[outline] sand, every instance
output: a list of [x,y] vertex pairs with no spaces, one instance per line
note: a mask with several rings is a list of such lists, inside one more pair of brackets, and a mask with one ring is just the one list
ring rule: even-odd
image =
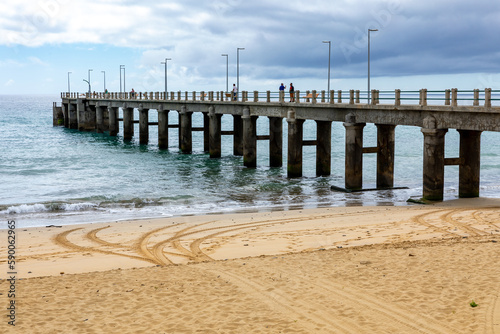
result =
[[7,231],[0,231],[0,303],[2,311],[0,333],[500,333],[500,200],[480,198],[445,202],[434,205],[323,208],[319,209],[199,216],[54,227],[17,229],[17,250],[16,315],[16,327],[9,326],[7,315],[9,283],[7,279]]

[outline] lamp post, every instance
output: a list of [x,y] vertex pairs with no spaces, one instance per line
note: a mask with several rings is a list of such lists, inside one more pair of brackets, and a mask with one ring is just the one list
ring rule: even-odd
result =
[[70,74],[73,72],[68,72],[68,93],[71,93],[70,84]]
[[103,73],[104,77],[104,93],[106,90],[106,76],[105,71],[100,71]]
[[168,89],[167,72],[167,61],[172,59],[170,58],[165,58],[165,62],[162,62],[160,63],[165,65],[165,98],[166,100]]
[[226,92],[227,95],[228,91],[228,54],[221,54],[221,56],[225,56],[226,58]]
[[91,93],[91,77],[90,72],[94,70],[93,69],[89,69],[88,71],[88,75],[89,91],[89,96]]
[[330,73],[331,55],[331,41],[323,41],[323,43],[328,43],[329,47],[329,51],[328,66],[328,98],[330,101]]
[[125,65],[120,65],[120,93],[122,93],[122,68],[123,70],[123,91],[125,91]]
[[245,48],[237,48],[237,94],[236,99],[238,102],[239,98],[239,51],[241,50],[245,50]]
[[371,96],[370,87],[370,32],[374,32],[379,30],[377,29],[368,29],[368,90],[367,94],[368,100],[368,104],[370,104],[370,94]]

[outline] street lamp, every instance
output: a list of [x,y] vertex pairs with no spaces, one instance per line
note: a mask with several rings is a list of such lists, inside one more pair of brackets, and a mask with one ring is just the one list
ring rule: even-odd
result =
[[104,75],[104,93],[106,90],[106,76],[105,71],[101,71]]
[[323,43],[328,43],[329,47],[329,51],[328,66],[328,97],[330,101],[330,69],[331,51],[331,41],[323,41]]
[[237,94],[236,99],[238,102],[239,98],[239,51],[241,50],[245,50],[245,48],[237,48]]
[[120,65],[120,93],[122,93],[122,68],[123,70],[123,91],[125,91],[125,65]]
[[167,84],[168,80],[167,82],[167,61],[172,59],[170,58],[165,58],[165,62],[161,62],[161,64],[165,64],[165,100],[167,97],[167,93],[168,91],[167,86],[168,88]]
[[91,77],[90,72],[94,70],[93,69],[89,69],[88,71],[88,75],[89,91],[89,96],[91,93],[91,83],[90,85],[91,81]]
[[71,93],[70,86],[70,74],[73,72],[68,72],[68,93]]
[[370,88],[370,32],[374,32],[379,30],[377,29],[368,29],[368,90],[367,94],[368,100],[368,104],[370,104],[370,93],[371,95]]
[[228,92],[228,54],[221,54],[221,56],[225,56],[226,58],[226,95]]

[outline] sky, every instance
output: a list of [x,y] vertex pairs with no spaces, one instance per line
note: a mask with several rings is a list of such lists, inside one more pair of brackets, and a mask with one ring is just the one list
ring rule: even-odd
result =
[[165,58],[171,58],[167,62],[168,91],[220,91],[226,89],[226,57],[221,54],[227,54],[229,89],[237,80],[237,48],[245,48],[239,51],[239,76],[240,90],[277,91],[280,84],[293,82],[296,90],[327,90],[329,45],[323,41],[331,41],[330,89],[367,89],[368,29],[379,29],[370,33],[370,59],[371,89],[387,90],[446,89],[500,88],[500,2],[495,0],[455,1],[449,0],[311,0],[307,1],[181,0],[157,1],[147,0],[1,0],[0,9],[0,94],[57,94],[69,91],[88,92],[88,77],[93,91],[104,91],[104,83],[109,91],[120,91],[120,73],[126,91],[165,91]]

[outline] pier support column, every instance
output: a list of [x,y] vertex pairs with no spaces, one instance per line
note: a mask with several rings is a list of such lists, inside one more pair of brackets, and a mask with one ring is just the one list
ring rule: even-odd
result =
[[222,114],[216,114],[214,106],[209,106],[209,134],[210,138],[209,139],[209,153],[211,158],[221,158],[221,120]]
[[209,152],[210,148],[210,120],[208,112],[203,112],[203,125],[204,129],[203,134],[204,148],[204,152]]
[[331,141],[332,121],[316,121],[317,125],[317,134],[316,157],[316,176],[329,176],[331,173]]
[[251,116],[249,108],[246,106],[243,110],[242,120],[243,136],[243,156],[244,166],[247,167],[253,168],[257,166],[257,132],[256,123],[258,116]]
[[168,128],[169,124],[168,119],[169,110],[164,110],[160,107],[158,110],[158,141],[159,149],[168,149],[169,142],[168,141],[168,132],[169,134]]
[[287,175],[289,178],[300,177],[302,176],[302,165],[303,131],[303,126],[304,120],[300,119],[296,119],[296,115],[294,109],[288,111],[287,115],[288,131],[288,152],[287,171]]
[[134,135],[134,108],[123,107],[123,129],[124,135],[123,137],[125,141],[130,141]]
[[460,158],[461,162],[459,168],[459,197],[464,198],[479,197],[480,175],[480,153],[481,131],[463,130],[458,130],[460,137]]
[[146,109],[143,108],[139,109],[139,144],[142,145],[147,145],[149,140],[149,109]]
[[186,106],[182,106],[180,111],[181,123],[180,134],[181,132],[180,141],[180,148],[182,153],[191,153],[192,151],[192,112],[188,111]]
[[78,127],[78,131],[95,131],[96,127],[96,111],[95,106],[90,105],[86,105],[81,99],[78,99],[77,107]]
[[[421,130],[424,136],[423,165],[423,199],[435,201],[440,201],[443,199],[444,187],[445,145],[445,135],[448,129],[422,128]],[[424,119],[424,125],[426,122]]]
[[270,135],[269,144],[270,167],[283,167],[283,119],[280,117],[269,117],[269,137]]
[[99,133],[103,133],[104,131],[104,109],[107,107],[100,106],[96,106],[96,132]]
[[377,176],[376,178],[377,188],[390,188],[394,187],[394,167],[395,145],[395,125],[376,124],[377,128]]
[[242,116],[238,115],[233,115],[233,154],[236,156],[243,156],[243,125]]
[[78,123],[77,108],[75,104],[69,103],[68,106],[68,117],[69,115],[68,127],[71,129],[78,129]]
[[64,121],[64,127],[69,128],[69,105],[71,104],[64,104],[63,102],[62,107],[62,109]]
[[118,112],[118,108],[116,107],[108,107],[109,121],[109,135],[112,136],[117,136],[119,129]]
[[362,182],[363,146],[363,129],[366,124],[364,123],[354,123],[347,122],[343,124],[346,130],[345,166],[345,189],[358,190],[362,189]]

